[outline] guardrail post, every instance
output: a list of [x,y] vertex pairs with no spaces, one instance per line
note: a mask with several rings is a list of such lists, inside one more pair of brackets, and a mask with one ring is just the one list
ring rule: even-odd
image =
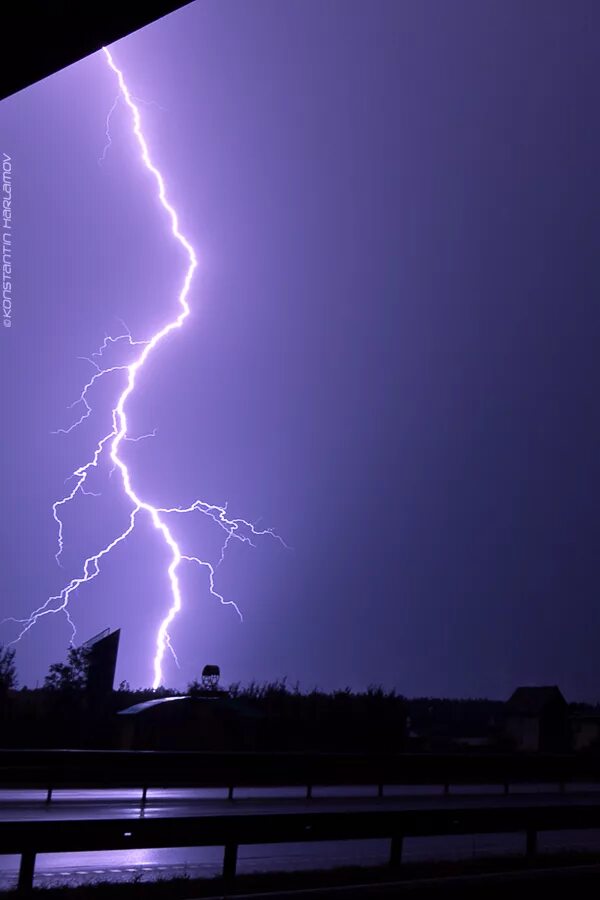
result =
[[224,850],[223,873],[223,879],[229,881],[235,878],[237,861],[238,845],[236,844],[226,844]]
[[312,799],[312,792],[313,786],[309,784],[308,786],[307,784],[306,795],[306,799]]
[[508,795],[509,794],[510,786],[508,782],[505,782],[504,785],[504,795]]
[[46,802],[46,803],[50,803],[52,798],[52,794],[53,790],[52,787],[48,787],[47,791]]
[[384,786],[383,784],[379,784],[378,787],[378,798],[382,798],[384,795]]
[[142,792],[141,804],[142,808],[145,807],[147,798],[147,787],[143,787]]
[[17,892],[22,895],[28,895],[33,889],[33,883],[36,853],[29,849],[24,851],[21,856],[21,860],[19,872]]
[[232,801],[233,799],[234,790],[234,786],[229,786],[228,791],[228,800]]
[[390,854],[390,858],[389,862],[391,867],[396,867],[400,865],[402,860],[403,842],[403,835],[395,835],[391,837]]
[[526,853],[527,857],[534,857],[537,852],[537,831],[534,829],[527,829],[526,848]]
[[445,783],[444,786],[444,794],[446,795],[450,793],[450,785],[449,783]]

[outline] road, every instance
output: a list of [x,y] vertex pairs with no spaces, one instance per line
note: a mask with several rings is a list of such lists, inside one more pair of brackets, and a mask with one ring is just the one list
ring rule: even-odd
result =
[[[503,807],[582,804],[600,805],[600,790],[558,792],[527,786],[505,797],[497,788],[458,790],[448,796],[427,788],[397,789],[394,795],[377,799],[369,789],[316,789],[312,800],[305,800],[302,790],[240,791],[237,799],[228,802],[223,791],[149,791],[145,808],[140,808],[140,792],[65,791],[56,793],[47,805],[41,792],[0,792],[0,818],[5,821],[34,820],[158,817],[271,812],[326,811],[387,809],[391,810],[449,808],[465,809],[483,805]],[[36,867],[36,885],[77,884],[93,881],[171,878],[186,874],[191,877],[209,877],[219,874],[222,864],[222,849],[217,847],[116,851],[70,854],[40,854]],[[249,846],[240,848],[238,868],[239,873],[325,868],[347,865],[376,865],[386,863],[389,851],[389,841],[372,840],[351,842],[332,841],[310,844]],[[403,858],[407,861],[452,859],[523,853],[524,836],[518,835],[443,836],[438,838],[413,838],[405,841]],[[549,833],[540,835],[539,851],[570,849],[600,849],[599,831]],[[19,857],[0,856],[0,890],[15,886]]]

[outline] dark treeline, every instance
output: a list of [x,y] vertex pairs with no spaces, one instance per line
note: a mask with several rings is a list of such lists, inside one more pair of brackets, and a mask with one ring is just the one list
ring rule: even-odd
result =
[[[303,691],[298,684],[289,687],[285,679],[269,683],[231,684],[228,690],[207,691],[197,680],[188,685],[187,692],[147,688],[133,689],[125,682],[102,698],[91,695],[87,682],[87,656],[84,648],[70,649],[66,662],[52,665],[42,687],[34,689],[19,688],[12,650],[0,648],[0,746],[42,748],[192,748],[212,750],[252,750],[437,752],[510,749],[504,737],[504,703],[486,699],[419,698],[408,699],[395,691],[373,686],[359,692],[349,688],[327,692],[316,689]],[[118,715],[119,711],[167,697],[189,697],[185,702],[142,709],[142,715]],[[570,713],[600,712],[598,708],[582,704],[570,704]]]
[[[208,706],[211,716],[191,719],[186,728],[184,747],[212,750],[280,750],[349,751],[404,750],[406,734],[406,700],[395,692],[373,687],[363,692],[339,691],[328,693],[316,690],[304,693],[297,687],[291,689],[282,681],[268,684],[231,685],[229,691],[219,691],[214,703],[202,704],[208,695],[193,683],[187,693],[164,689],[132,689],[123,684],[99,705],[91,700],[84,685],[47,685],[37,689],[11,690],[2,700],[0,747],[76,748],[102,748],[171,746],[167,744],[144,743],[143,738],[135,744],[123,745],[121,726],[131,719],[117,715],[119,711],[147,701],[187,695],[201,707]],[[167,720],[162,730],[174,732],[182,723]]]

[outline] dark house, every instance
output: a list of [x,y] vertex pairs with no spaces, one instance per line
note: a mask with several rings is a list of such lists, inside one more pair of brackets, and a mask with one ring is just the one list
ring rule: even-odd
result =
[[146,701],[127,708],[118,712],[118,746],[122,749],[177,750],[197,749],[202,750],[255,750],[258,725],[263,716],[233,699],[224,692],[214,696],[172,697]]
[[568,745],[568,706],[558,686],[541,686],[537,687],[518,687],[506,703],[505,733],[516,751],[542,752],[560,752],[566,750]]

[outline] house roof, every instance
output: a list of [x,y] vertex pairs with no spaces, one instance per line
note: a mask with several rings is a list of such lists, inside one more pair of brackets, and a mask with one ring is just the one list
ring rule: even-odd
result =
[[174,697],[160,698],[139,703],[118,711],[117,715],[136,715],[144,712],[147,710],[160,705],[176,701],[188,700],[189,698],[185,696],[176,696]]
[[117,715],[140,715],[154,708],[178,701],[185,701],[189,712],[208,704],[216,710],[220,710],[246,718],[264,718],[263,713],[236,699],[230,698],[226,692],[220,692],[211,695],[207,694],[202,696],[178,696],[155,699],[139,703],[118,711]]
[[561,704],[567,704],[560,690],[557,686],[522,686],[517,688],[507,702],[506,707],[508,712],[516,715],[529,716],[538,716],[549,706],[556,703],[557,701]]

